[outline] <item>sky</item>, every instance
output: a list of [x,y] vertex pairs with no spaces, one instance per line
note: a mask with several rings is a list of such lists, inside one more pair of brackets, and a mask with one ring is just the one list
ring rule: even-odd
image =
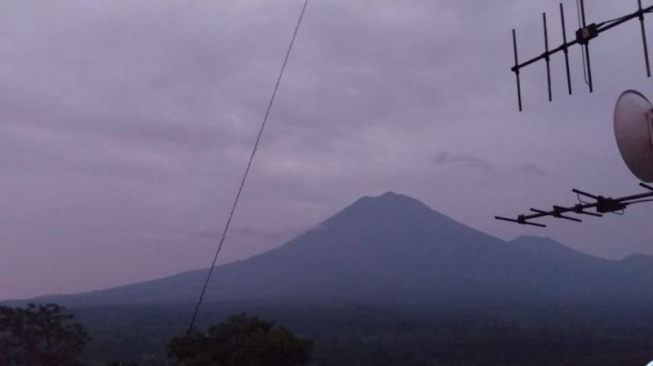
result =
[[[511,30],[516,28],[521,60],[543,53],[542,11],[548,14],[550,48],[562,42],[557,1],[310,0],[290,59],[219,263],[234,261],[269,250],[315,226],[359,198],[392,191],[414,197],[438,211],[472,227],[507,240],[523,235],[548,236],[582,252],[615,260],[637,253],[653,255],[651,205],[630,206],[624,215],[585,219],[582,224],[545,218],[546,230],[493,220],[494,215],[513,216],[535,207],[577,203],[572,188],[615,197],[643,191],[620,157],[613,134],[612,110],[619,93],[633,88],[652,98],[651,79],[646,78],[639,25],[635,20],[602,34],[591,43],[594,94],[584,84],[580,47],[570,50],[574,95],[567,95],[562,53],[551,58],[554,102],[548,103],[544,62],[522,70],[523,113],[517,110]],[[119,0],[102,2],[51,0],[4,0],[0,8],[0,299],[94,290],[151,279],[209,266],[252,148],[304,0],[231,0],[215,1]],[[611,19],[636,10],[636,0],[587,2],[588,23]],[[565,0],[568,38],[578,28],[574,1]],[[653,39],[649,20],[647,38]]]

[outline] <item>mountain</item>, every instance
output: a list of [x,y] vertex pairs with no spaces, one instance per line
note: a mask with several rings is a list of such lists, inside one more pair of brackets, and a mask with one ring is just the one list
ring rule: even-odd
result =
[[[653,258],[641,255],[629,257],[621,261],[609,261],[575,251],[547,238],[523,237],[507,242],[470,228],[439,213],[410,197],[389,192],[377,197],[364,197],[309,231],[278,248],[245,260],[217,267],[214,272],[204,301],[241,301],[286,304],[345,305],[349,304],[454,306],[537,305],[623,305],[642,306],[653,305]],[[96,305],[184,303],[196,301],[208,270],[195,270],[156,280],[87,293],[36,298],[32,301],[52,301],[71,306]]]

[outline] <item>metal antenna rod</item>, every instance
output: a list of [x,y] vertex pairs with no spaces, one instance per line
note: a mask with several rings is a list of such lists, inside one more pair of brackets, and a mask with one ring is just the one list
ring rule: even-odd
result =
[[542,13],[543,20],[544,36],[545,48],[545,52],[546,58],[545,56],[547,74],[548,94],[549,100],[551,103],[552,99],[551,74],[550,69],[550,61],[548,45],[548,37],[546,17],[546,13]]
[[565,19],[564,14],[563,4],[561,3],[559,4],[561,20],[562,28],[563,43],[564,47],[563,49],[565,61],[567,81],[568,91],[569,95],[573,94],[572,93],[572,86],[571,81],[568,51],[566,33]]
[[515,29],[512,30],[513,42],[514,53],[515,67],[515,71],[517,88],[518,102],[519,111],[522,111],[522,100],[521,96],[520,77],[520,72],[518,68],[517,68],[519,64],[518,59],[517,42],[516,37],[516,33]]
[[593,83],[591,70],[591,66],[589,48],[589,44],[586,44],[583,46],[585,50],[585,61],[587,66],[587,70],[588,84],[590,93],[593,93]]
[[644,54],[645,60],[645,64],[647,73],[647,77],[651,78],[651,71],[650,67],[648,49],[644,21],[644,12],[642,7],[641,0],[638,0],[638,4],[640,25],[642,37]]
[[[585,61],[587,68],[587,75],[589,90],[591,94],[593,91],[593,83],[592,79],[591,68],[589,48],[589,42],[587,42],[583,45],[585,57]],[[581,14],[582,28],[585,29],[586,27],[586,18],[585,13],[584,0],[580,0],[580,10]]]

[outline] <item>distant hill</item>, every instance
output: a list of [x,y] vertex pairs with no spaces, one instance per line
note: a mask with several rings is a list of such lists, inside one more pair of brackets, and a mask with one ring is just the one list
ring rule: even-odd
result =
[[[653,306],[653,257],[638,255],[619,261],[610,261],[580,253],[547,238],[523,237],[507,242],[470,228],[439,213],[410,197],[389,192],[377,197],[363,197],[313,229],[278,248],[245,260],[217,267],[214,272],[205,301],[238,301],[301,305],[308,304],[324,306],[384,304],[389,305],[463,306],[471,307],[507,305],[612,306]],[[156,280],[87,293],[36,298],[31,301],[53,301],[69,306],[190,303],[196,300],[208,270],[195,270]]]

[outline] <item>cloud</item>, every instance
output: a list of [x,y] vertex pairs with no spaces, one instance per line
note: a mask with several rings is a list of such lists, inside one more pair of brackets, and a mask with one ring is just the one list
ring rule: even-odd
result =
[[458,168],[465,168],[482,170],[487,171],[491,171],[495,170],[494,165],[488,161],[482,158],[474,156],[466,155],[452,155],[447,152],[443,152],[434,157],[433,162],[437,165],[450,166]]

